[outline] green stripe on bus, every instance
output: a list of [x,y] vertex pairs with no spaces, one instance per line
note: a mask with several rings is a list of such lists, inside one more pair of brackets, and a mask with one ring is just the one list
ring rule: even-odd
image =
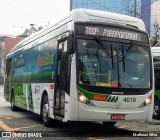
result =
[[118,100],[118,95],[117,97],[115,96],[109,96],[107,100],[107,102],[117,102]]
[[115,102],[119,101],[118,100],[118,95],[114,101]]
[[160,101],[160,90],[155,90],[155,94],[159,99]]
[[113,102],[115,100],[115,96],[114,95],[110,101],[111,102]]
[[108,97],[107,102],[110,102],[111,98],[111,96],[109,96],[109,99]]

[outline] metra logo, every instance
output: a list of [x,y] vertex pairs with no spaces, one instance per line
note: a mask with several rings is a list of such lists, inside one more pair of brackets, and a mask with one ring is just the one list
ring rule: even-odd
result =
[[41,67],[47,65],[53,64],[53,54],[48,53],[50,52],[45,52],[45,54],[43,56],[39,55],[38,58],[38,66]]

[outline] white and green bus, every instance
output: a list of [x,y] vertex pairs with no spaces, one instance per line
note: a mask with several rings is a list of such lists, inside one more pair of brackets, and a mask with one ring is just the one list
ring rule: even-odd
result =
[[51,124],[51,120],[60,120],[64,122],[73,121],[85,121],[100,122],[104,124],[113,125],[118,121],[146,121],[150,115],[151,107],[153,103],[152,100],[154,83],[152,73],[153,75],[153,66],[149,41],[145,26],[142,20],[133,17],[107,12],[94,10],[80,9],[75,9],[69,13],[69,15],[61,21],[54,25],[38,32],[25,39],[15,46],[6,57],[5,95],[6,99],[11,102],[11,108],[13,111],[19,108],[25,109],[41,115],[45,126],[49,126]]
[[154,65],[154,73],[155,87],[154,102],[153,118],[159,120],[160,120],[160,47],[152,47],[151,50],[152,50]]

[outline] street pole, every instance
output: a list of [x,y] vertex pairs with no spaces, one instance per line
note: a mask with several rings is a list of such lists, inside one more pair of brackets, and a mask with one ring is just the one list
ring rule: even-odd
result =
[[134,0],[134,17],[136,17],[136,0]]

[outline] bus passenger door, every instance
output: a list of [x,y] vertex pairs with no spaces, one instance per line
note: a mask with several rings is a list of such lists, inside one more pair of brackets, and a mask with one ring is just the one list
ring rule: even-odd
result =
[[55,87],[56,85],[54,97],[55,101],[54,108],[54,114],[57,116],[64,117],[65,101],[65,93],[67,93],[67,88],[68,90],[67,83],[68,63],[67,46],[67,40],[63,41],[62,41],[58,43],[58,52],[57,63],[56,80]]

